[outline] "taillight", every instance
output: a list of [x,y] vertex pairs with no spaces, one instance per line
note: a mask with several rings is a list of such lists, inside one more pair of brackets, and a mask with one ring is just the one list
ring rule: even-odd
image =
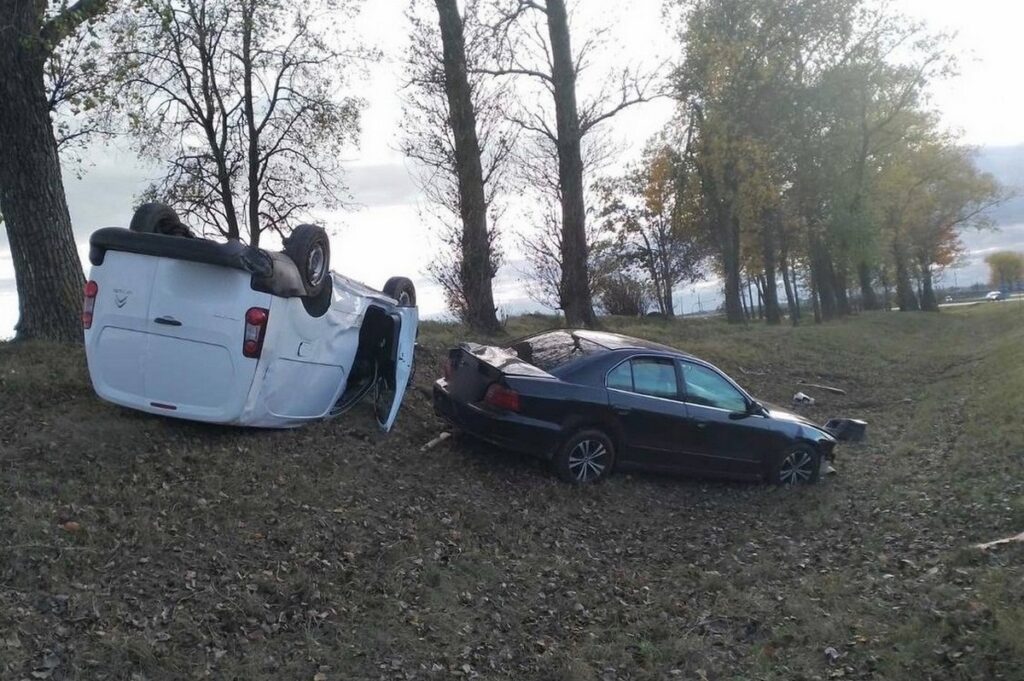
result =
[[84,293],[83,308],[81,317],[82,323],[84,329],[90,329],[93,321],[93,315],[95,307],[96,298],[98,294],[98,285],[95,281],[89,280],[84,287]]
[[269,315],[269,309],[253,307],[247,311],[245,317],[245,328],[243,342],[243,356],[251,358],[259,358],[262,351]]
[[496,383],[489,386],[485,395],[485,403],[496,408],[509,411],[519,411],[520,407],[520,402],[519,395],[516,391]]
[[443,376],[446,381],[451,381],[454,375],[454,364],[452,358],[449,356],[444,359],[442,366]]

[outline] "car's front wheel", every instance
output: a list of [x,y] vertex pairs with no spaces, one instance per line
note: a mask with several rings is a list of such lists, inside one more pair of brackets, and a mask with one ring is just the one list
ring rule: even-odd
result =
[[586,429],[577,432],[565,441],[553,460],[554,470],[563,481],[573,484],[590,484],[601,480],[610,473],[615,461],[615,451],[614,444],[608,436],[597,430]]
[[814,483],[819,479],[821,460],[820,454],[811,447],[804,445],[798,445],[788,449],[780,456],[772,473],[772,482],[778,485],[785,486]]

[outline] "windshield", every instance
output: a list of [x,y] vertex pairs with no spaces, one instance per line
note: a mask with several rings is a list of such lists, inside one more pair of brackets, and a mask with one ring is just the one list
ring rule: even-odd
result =
[[573,361],[605,350],[604,346],[579,336],[570,331],[558,330],[543,333],[520,340],[506,349],[513,352],[521,359],[549,373]]

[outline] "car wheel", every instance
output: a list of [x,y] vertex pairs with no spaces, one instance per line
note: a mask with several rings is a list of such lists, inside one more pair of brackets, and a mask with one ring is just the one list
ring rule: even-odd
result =
[[821,459],[819,453],[809,446],[799,445],[786,450],[779,458],[772,475],[772,480],[776,485],[787,486],[801,484],[811,484],[818,480],[820,471]]
[[141,205],[135,212],[130,223],[129,229],[133,232],[191,237],[192,235],[188,228],[182,224],[178,215],[170,206],[161,203],[152,202]]
[[393,277],[388,279],[383,288],[383,292],[390,297],[396,300],[401,307],[416,307],[416,293],[415,288],[411,280],[405,277]]
[[597,482],[609,474],[615,462],[615,448],[610,438],[600,431],[587,429],[577,432],[565,441],[553,461],[555,471],[563,481],[573,484],[589,484]]
[[297,267],[309,297],[316,297],[322,294],[329,281],[330,255],[330,245],[326,231],[317,225],[303,224],[296,227],[284,241],[284,251]]

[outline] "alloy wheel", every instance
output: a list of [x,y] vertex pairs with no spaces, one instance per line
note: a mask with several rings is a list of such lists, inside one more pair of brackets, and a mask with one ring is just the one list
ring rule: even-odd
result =
[[597,440],[585,439],[577,443],[569,453],[568,464],[570,473],[577,482],[588,482],[596,480],[603,474],[607,464],[608,451],[604,444]]
[[814,463],[812,454],[803,449],[797,449],[790,452],[783,461],[779,470],[779,480],[782,484],[787,485],[800,484],[809,482],[814,473]]

